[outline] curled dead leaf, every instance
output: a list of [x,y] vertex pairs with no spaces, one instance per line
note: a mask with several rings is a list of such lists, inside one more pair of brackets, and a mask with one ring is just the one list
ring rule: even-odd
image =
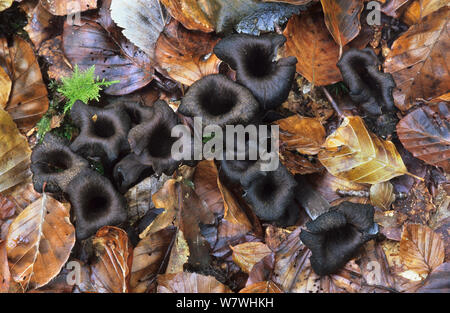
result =
[[157,280],[158,282],[157,292],[160,293],[231,293],[231,291],[228,287],[217,281],[214,277],[210,276],[205,276],[200,274],[194,273],[182,272],[184,273],[173,274],[169,274],[159,275]]
[[91,280],[97,292],[104,293],[124,293],[128,292],[128,287],[130,271],[132,264],[133,252],[126,232],[119,228],[111,226],[103,226],[96,234],[93,240],[94,251],[97,258],[91,266]]
[[19,184],[32,174],[29,169],[31,150],[25,136],[21,135],[11,117],[7,112],[0,108],[0,193]]
[[247,242],[242,244],[237,245],[231,248],[233,252],[233,260],[244,272],[249,273],[255,264],[264,258],[272,253],[271,249],[265,244],[261,242]]
[[404,226],[402,237],[400,244],[400,257],[403,263],[411,270],[423,277],[427,275],[444,262],[445,252],[444,243],[440,235],[436,233],[430,228],[426,226],[417,224],[409,224]]
[[46,194],[43,194],[42,198],[37,200],[28,206],[14,221],[10,226],[6,242],[7,244],[7,251],[11,274],[11,277],[17,282],[22,283],[24,287],[37,288],[46,284],[59,273],[62,267],[68,259],[73,246],[75,242],[75,228],[70,222],[70,206],[59,202]]
[[155,52],[156,57],[156,61],[162,69],[166,71],[169,77],[185,85],[189,86],[206,75],[218,73],[220,61],[212,51],[219,39],[212,35],[199,32],[194,32],[186,30],[182,25],[174,19],[165,29],[158,39]]
[[390,180],[391,178],[408,173],[401,157],[391,141],[384,141],[372,133],[368,131],[361,117],[357,116],[345,117],[340,127],[332,134],[327,139],[324,145],[324,150],[319,153],[319,160],[327,169],[332,174],[336,176],[353,182],[374,184]]
[[389,209],[391,205],[395,200],[395,195],[393,189],[393,185],[389,182],[384,182],[382,183],[378,183],[371,186],[370,191],[370,200],[372,205],[376,206],[385,210],[389,210]]

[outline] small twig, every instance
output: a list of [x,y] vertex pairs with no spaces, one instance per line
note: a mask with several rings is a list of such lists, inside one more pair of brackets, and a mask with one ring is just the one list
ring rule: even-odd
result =
[[324,93],[328,100],[331,104],[333,108],[339,116],[341,118],[343,118],[343,114],[341,110],[339,108],[337,104],[331,95],[325,87],[321,87]]

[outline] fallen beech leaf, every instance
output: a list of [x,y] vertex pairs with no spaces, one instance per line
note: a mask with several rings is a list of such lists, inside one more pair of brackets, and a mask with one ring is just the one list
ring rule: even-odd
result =
[[442,7],[449,5],[447,0],[416,0],[408,6],[403,14],[402,19],[403,22],[409,25],[412,25],[417,23],[426,16],[436,11]]
[[360,33],[361,25],[359,21],[361,13],[364,7],[363,1],[359,0],[321,0],[325,19],[325,24],[336,42],[341,48],[351,41]]
[[228,287],[217,281],[214,277],[210,276],[205,276],[200,274],[194,273],[182,272],[184,273],[173,274],[169,274],[159,275],[157,280],[158,282],[157,292],[160,293],[231,293],[231,291]]
[[294,153],[284,148],[280,148],[280,160],[283,165],[294,175],[298,174],[303,175],[310,174],[322,171],[323,167],[319,162],[313,162],[308,159],[302,155]]
[[13,0],[0,0],[0,12],[5,10],[9,8],[12,4],[15,1]]
[[164,69],[171,78],[185,85],[190,86],[196,81],[209,74],[217,74],[219,71],[219,65],[221,62],[212,51],[219,39],[211,35],[199,32],[194,32],[186,30],[182,25],[174,19],[165,29],[158,39],[155,53],[156,57],[156,61],[162,69]]
[[240,244],[231,248],[233,252],[233,260],[244,272],[249,273],[255,264],[261,260],[268,255],[272,253],[271,249],[265,244],[261,242],[245,242],[247,243]]
[[7,293],[9,289],[10,281],[10,272],[8,263],[6,246],[6,242],[0,240],[0,293]]
[[98,8],[97,7],[97,0],[79,0],[75,1],[61,0],[40,0],[40,4],[49,12],[54,15],[63,16]]
[[246,287],[245,288],[240,290],[239,293],[283,293],[283,292],[274,282],[270,281],[262,281],[264,282],[259,282]]
[[68,77],[72,76],[73,72],[70,62],[67,59],[62,50],[62,36],[57,36],[42,43],[39,49],[38,54],[46,60],[49,65],[47,73],[51,79],[59,80],[63,77]]
[[91,266],[91,278],[93,285],[99,293],[124,293],[128,292],[128,284],[133,255],[131,246],[126,232],[119,228],[111,226],[104,226],[98,231],[93,239],[93,243],[95,254],[97,258]]
[[400,155],[397,151],[393,143],[389,141],[384,141],[368,131],[361,117],[357,116],[345,117],[340,127],[332,134],[327,139],[324,145],[324,150],[319,153],[319,160],[327,169],[332,174],[340,178],[346,179],[353,182],[374,184],[390,180],[394,177],[408,173]]
[[300,16],[295,16],[290,19],[283,33],[287,40],[285,47],[285,55],[291,55],[297,57],[298,62],[296,66],[297,72],[304,76],[308,81],[317,86],[322,86],[332,84],[342,80],[341,74],[336,65],[339,59],[339,48],[328,31],[323,20],[323,16],[322,12],[309,12]]
[[199,162],[197,166],[194,174],[193,181],[195,187],[195,191],[201,200],[205,202],[208,207],[210,211],[218,215],[224,215],[224,200],[218,186],[218,173],[217,168],[213,160],[204,160]]
[[160,273],[162,265],[168,257],[168,250],[171,246],[171,244],[175,235],[175,229],[167,228],[144,238],[138,244],[133,251],[133,261],[130,276],[130,292],[137,292],[141,293],[146,292],[151,283],[156,282],[156,275]]
[[403,13],[401,9],[405,7],[404,5],[408,3],[411,0],[389,0],[391,1],[386,1],[381,7],[381,11],[385,14],[392,17],[397,18],[399,17],[399,12]]
[[393,185],[389,182],[381,182],[383,183],[378,183],[371,186],[370,191],[370,198],[371,204],[380,208],[384,210],[389,210],[390,206],[395,200],[395,195],[393,189]]
[[400,244],[400,256],[403,263],[411,270],[422,276],[427,275],[444,262],[444,256],[445,254],[443,241],[440,235],[436,233],[430,228],[426,226],[417,224],[409,224],[404,226],[402,237]]
[[396,106],[402,111],[406,111],[413,106],[418,99],[430,100],[443,94],[450,90],[450,75],[446,60],[450,59],[449,34],[450,23],[449,22],[450,8],[444,7],[439,10],[427,16],[417,24],[412,26],[393,43],[392,48],[385,61],[384,66],[386,72],[392,73],[397,86],[394,90],[393,94]]
[[294,115],[276,122],[274,123],[280,127],[280,145],[286,146],[287,149],[291,150],[295,150],[302,154],[315,155],[319,152],[322,145],[325,141],[326,133],[325,129],[317,119],[313,118],[303,117],[298,115]]
[[46,284],[59,273],[62,267],[68,259],[75,242],[75,229],[70,222],[70,206],[59,202],[46,194],[43,194],[42,198],[37,200],[28,206],[14,221],[10,226],[7,238],[7,251],[12,279],[17,282],[22,283],[30,288],[37,288]]
[[175,19],[179,21],[188,29],[193,30],[197,30],[208,33],[214,31],[214,25],[210,17],[211,12],[208,6],[210,1],[176,0],[161,0],[161,1],[169,12]]
[[4,109],[6,106],[8,102],[11,89],[12,85],[12,83],[9,77],[2,67],[0,67],[0,109]]
[[0,108],[0,193],[19,184],[32,174],[29,169],[31,152],[26,137],[21,135],[11,117],[7,112]]
[[162,32],[165,23],[160,4],[158,0],[137,0],[133,1],[123,0],[112,0],[111,5],[111,16],[115,23],[123,29],[122,33],[129,40],[143,51],[153,60],[154,55],[155,45],[161,32]]
[[26,12],[27,16],[28,24],[23,28],[28,34],[37,51],[40,47],[42,42],[50,38],[52,34],[55,29],[55,25],[53,23],[53,15],[48,12],[39,2],[22,2],[20,6]]
[[428,277],[424,284],[421,288],[416,291],[422,293],[450,293],[449,279],[448,278],[450,274],[450,263],[447,262],[442,264],[435,269],[431,273]]
[[362,254],[359,265],[360,265],[362,277],[367,285],[375,287],[385,286],[387,290],[394,289],[395,285],[394,279],[391,274],[389,268],[386,258],[385,254],[381,246],[374,241],[369,241],[364,245]]
[[0,37],[0,64],[4,65],[4,69],[11,79],[12,83],[12,88],[9,101],[5,110],[9,112],[21,131],[25,133],[35,126],[35,125],[47,110],[49,103],[46,86],[43,81],[39,65],[32,48],[26,41],[16,36],[11,47],[8,47],[6,39]]
[[109,6],[111,0],[105,0],[97,15],[94,20],[81,17],[80,26],[76,25],[70,25],[65,21],[63,35],[63,49],[66,56],[72,65],[77,64],[82,71],[95,64],[95,74],[101,78],[110,81],[120,80],[120,82],[112,85],[105,89],[105,93],[112,95],[121,95],[128,94],[145,86],[152,81],[154,71],[149,56],[139,49],[126,39],[112,20],[110,15]]
[[174,274],[183,272],[184,264],[188,263],[189,257],[190,255],[188,243],[185,239],[182,230],[177,230],[175,241],[172,248],[170,252],[170,257],[169,262],[167,265],[166,274]]
[[450,170],[450,122],[445,115],[441,115],[436,113],[428,107],[424,106],[411,112],[400,121],[397,126],[397,132],[400,140],[406,149],[412,153],[415,157],[420,159],[429,164],[441,167],[448,173]]
[[42,195],[34,190],[33,184],[30,177],[25,180],[25,181],[18,185],[14,187],[7,190],[3,195],[13,202],[15,206],[15,211],[19,213],[26,209],[29,205],[39,199]]

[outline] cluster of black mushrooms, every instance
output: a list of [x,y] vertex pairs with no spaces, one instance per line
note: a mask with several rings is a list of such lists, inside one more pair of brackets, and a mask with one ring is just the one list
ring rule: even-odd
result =
[[[74,104],[70,114],[71,119],[80,130],[80,134],[71,143],[50,133],[45,136],[42,143],[36,146],[32,154],[32,166],[34,189],[39,192],[64,193],[72,204],[76,220],[77,239],[87,239],[103,226],[121,224],[127,220],[127,204],[123,194],[130,188],[151,175],[164,173],[170,176],[182,164],[190,164],[191,160],[174,160],[171,156],[171,146],[178,138],[171,137],[171,129],[181,123],[179,116],[164,101],[158,100],[151,106],[144,106],[139,103],[119,103],[102,108],[90,106],[79,101]],[[213,52],[236,72],[236,82],[220,74],[206,76],[193,84],[183,98],[177,113],[190,117],[201,116],[205,125],[214,124],[221,126],[240,124],[261,124],[266,113],[278,107],[287,99],[295,76],[297,59],[293,57],[277,59],[277,49],[287,41],[281,34],[268,34],[257,36],[235,34],[220,40]],[[301,232],[300,239],[312,252],[311,263],[315,272],[320,275],[334,273],[356,255],[360,247],[374,236],[373,207],[345,202],[306,224],[307,228]],[[292,174],[280,163],[276,170],[265,172],[260,170],[259,160],[221,160],[220,172],[231,182],[242,186],[245,198],[257,216],[263,220],[282,226],[294,225],[299,217],[299,207],[295,201],[295,194],[302,192]],[[382,114],[381,108],[393,109],[392,95],[393,81],[390,76],[378,71],[376,55],[370,50],[350,50],[344,54],[339,64],[345,83],[349,86],[351,98],[373,114]],[[99,158],[110,175],[102,175],[93,169],[88,161],[92,158]]]

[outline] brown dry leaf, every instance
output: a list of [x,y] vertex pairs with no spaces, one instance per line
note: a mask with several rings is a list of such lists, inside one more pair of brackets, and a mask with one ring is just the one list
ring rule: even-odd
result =
[[226,286],[219,282],[212,276],[205,276],[200,274],[194,273],[182,272],[184,273],[173,274],[169,274],[159,275],[157,280],[158,282],[157,292],[160,293],[231,293],[231,290]]
[[372,205],[376,206],[385,210],[389,210],[390,206],[395,200],[395,195],[393,189],[393,185],[389,182],[381,182],[383,183],[378,183],[371,186],[370,191],[370,200]]
[[274,282],[270,281],[262,281],[264,282],[259,282],[246,287],[245,288],[240,290],[239,293],[283,293],[282,289],[275,284]]
[[402,19],[403,22],[409,25],[417,24],[421,19],[430,14],[436,11],[444,6],[449,6],[448,0],[416,0],[408,6],[403,14]]
[[432,272],[424,283],[424,285],[416,292],[425,293],[450,293],[450,289],[448,277],[450,276],[450,263],[446,262],[438,267]]
[[438,114],[428,107],[424,106],[415,110],[407,115],[397,125],[397,132],[400,140],[405,148],[412,153],[415,157],[420,159],[431,165],[442,167],[448,174],[450,171],[450,120],[443,114]]
[[418,99],[430,100],[434,98],[442,95],[450,90],[450,75],[448,65],[448,61],[450,58],[450,36],[449,24],[450,8],[444,7],[439,10],[427,16],[417,24],[411,27],[394,42],[384,64],[385,71],[392,74],[397,85],[393,93],[396,106],[402,111],[406,111],[413,106]]
[[362,0],[321,0],[325,18],[325,22],[328,29],[336,42],[341,48],[354,39],[359,34],[361,27],[361,25],[359,21],[361,13],[364,7]]
[[242,244],[237,245],[231,248],[233,252],[232,256],[233,260],[244,272],[249,273],[255,264],[261,260],[268,255],[272,253],[271,249],[265,244],[261,242],[247,242]]
[[192,85],[196,81],[209,74],[215,74],[219,72],[219,66],[221,62],[212,51],[219,39],[212,35],[199,32],[188,31],[179,23],[174,19],[165,29],[158,39],[155,52],[156,61],[161,68],[167,72],[168,76],[176,81],[188,86]]
[[5,10],[9,8],[12,4],[15,1],[13,0],[0,0],[0,12]]
[[98,293],[124,293],[128,292],[128,286],[130,271],[133,260],[133,251],[126,232],[119,228],[111,226],[105,226],[98,230],[98,231],[93,239],[93,243],[95,254],[97,258],[91,266],[91,280]]
[[426,226],[417,224],[409,224],[404,226],[402,237],[400,244],[400,256],[404,264],[411,270],[422,276],[426,276],[432,271],[444,262],[444,258],[445,254],[443,241],[440,235],[436,233],[430,228]]
[[309,12],[300,16],[293,16],[289,21],[283,33],[287,40],[285,47],[285,55],[296,56],[298,60],[296,67],[297,71],[310,82],[317,86],[322,86],[331,84],[342,80],[340,72],[336,65],[339,59],[339,48],[328,31],[324,22],[322,12]]
[[25,136],[21,135],[11,117],[7,112],[0,108],[0,193],[19,184],[32,174],[29,169],[31,150]]
[[[212,12],[208,10],[209,6],[208,1],[203,0],[199,1],[189,0],[161,0],[161,1],[169,12],[175,19],[179,21],[188,29],[193,30],[197,30],[208,33],[214,31],[214,25],[210,18]],[[209,11],[209,14],[205,13]]]
[[327,169],[332,174],[340,178],[346,179],[353,182],[374,184],[390,180],[394,177],[408,173],[402,159],[393,143],[389,141],[384,141],[368,131],[361,117],[357,116],[345,117],[340,127],[332,134],[327,139],[324,145],[324,150],[319,153],[319,160]]
[[210,211],[216,214],[220,215],[224,215],[224,201],[218,185],[218,173],[217,168],[213,160],[204,160],[199,162],[197,166],[194,174],[193,181],[195,187],[195,191],[199,198],[206,203]]
[[23,28],[28,34],[37,51],[40,47],[42,42],[50,38],[52,34],[56,27],[53,23],[53,15],[48,12],[39,2],[21,2],[21,8],[26,12],[27,16],[28,24]]
[[49,103],[46,86],[43,81],[39,65],[36,58],[33,50],[29,43],[19,37],[15,36],[12,47],[8,47],[6,39],[0,37],[0,64],[12,80],[12,88],[10,98],[6,108],[22,132],[25,133],[35,126],[35,125],[47,110]]
[[164,27],[165,23],[160,4],[158,0],[137,0],[133,1],[125,0],[111,0],[111,16],[115,23],[123,29],[122,32],[124,36],[148,55],[153,61],[156,42]]
[[190,254],[189,249],[189,245],[185,239],[182,231],[178,230],[176,234],[175,241],[172,248],[170,252],[170,256],[165,273],[168,274],[174,274],[182,272],[184,268],[184,264],[188,263],[189,258]]
[[0,109],[4,109],[8,103],[9,97],[11,90],[12,84],[11,80],[7,74],[1,66],[0,68]]
[[168,250],[171,246],[171,244],[175,235],[175,229],[168,228],[143,238],[133,250],[133,261],[130,276],[130,281],[129,283],[131,292],[140,293],[146,292],[151,284],[156,281],[156,275],[160,273],[162,265],[167,258],[168,260]]
[[62,50],[62,36],[57,36],[44,42],[43,42],[39,49],[38,54],[46,60],[49,65],[47,73],[51,79],[59,80],[63,77],[68,77],[72,76],[73,72],[72,67],[70,63],[65,56]]
[[313,162],[304,156],[299,154],[294,153],[284,148],[280,149],[280,160],[283,165],[294,175],[298,174],[303,175],[310,174],[322,171],[323,167],[319,162]]
[[7,190],[8,191],[2,194],[15,204],[15,211],[19,213],[26,209],[29,205],[39,199],[42,195],[34,190],[33,184],[31,181],[31,176],[22,183],[14,187]]
[[381,10],[385,15],[391,16],[398,19],[399,13],[403,13],[402,9],[406,7],[406,4],[411,0],[390,0],[388,1],[387,1],[382,5]]
[[73,14],[78,12],[82,12],[93,9],[97,9],[97,0],[80,0],[76,1],[60,0],[40,0],[41,5],[49,12],[54,15],[62,16],[67,15]]
[[37,200],[28,206],[14,221],[10,226],[7,238],[7,251],[10,267],[11,275],[14,280],[30,288],[37,288],[46,284],[59,273],[62,267],[68,259],[75,242],[75,228],[70,222],[70,205],[61,203],[44,193],[42,198]]
[[304,5],[309,3],[314,0],[262,0],[265,2],[279,2],[292,4],[297,5]]
[[112,95],[123,95],[131,93],[145,86],[151,82],[153,78],[154,70],[150,57],[126,39],[112,19],[109,8],[111,0],[104,0],[102,7],[98,10],[98,14],[90,18],[81,17],[80,25],[70,25],[67,21],[64,23],[63,40],[63,50],[67,58],[73,66],[76,64],[83,70],[95,65],[95,75],[102,79],[110,81],[120,80],[120,82],[112,85],[105,89],[105,93]]
[[[382,286],[387,288],[387,290],[395,288],[395,283],[394,278],[390,275],[389,265],[386,259],[386,256],[381,246],[374,241],[370,241],[364,245],[360,263],[360,265],[362,276],[366,284],[373,287],[380,287]],[[378,291],[377,289],[374,290]]]
[[6,242],[0,240],[0,293],[7,293],[9,289],[10,281],[10,272],[8,263],[6,246]]

